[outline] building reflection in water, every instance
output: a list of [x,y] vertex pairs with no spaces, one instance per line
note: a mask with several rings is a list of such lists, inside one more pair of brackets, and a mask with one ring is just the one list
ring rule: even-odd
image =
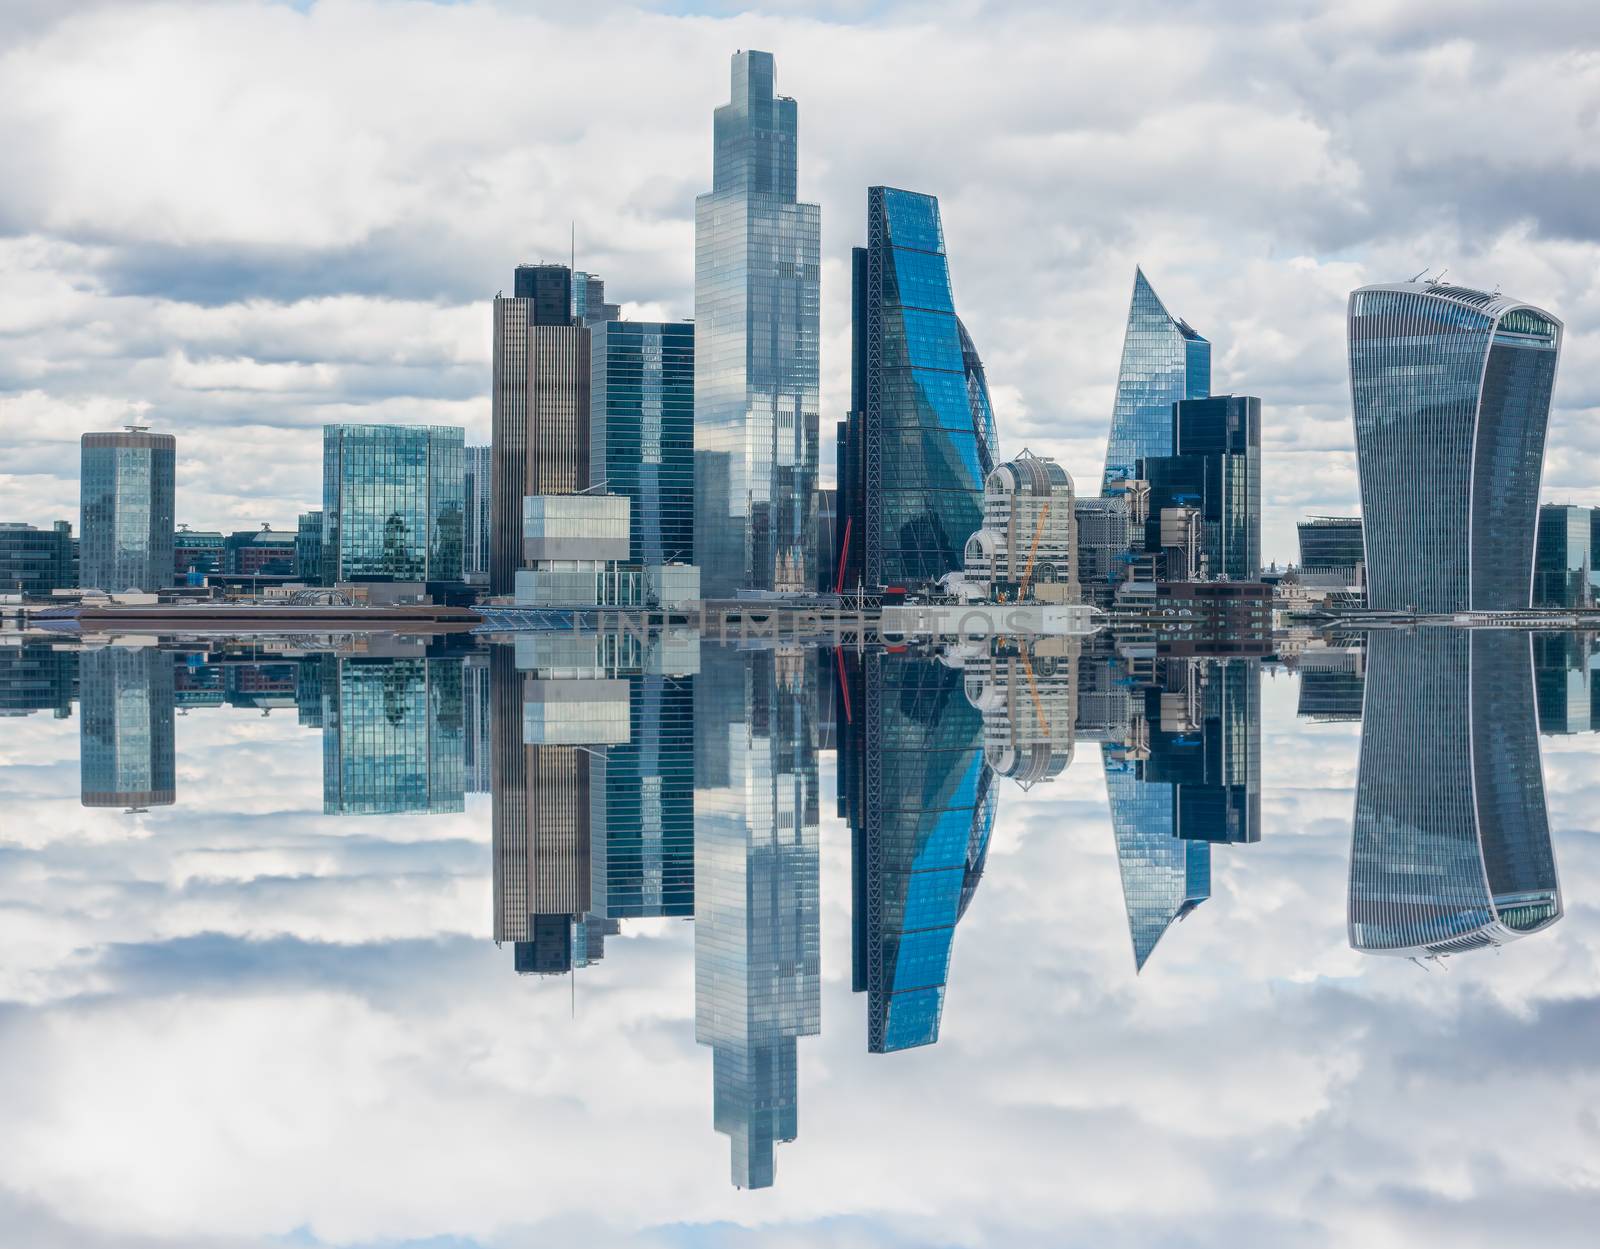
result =
[[732,1181],[741,1188],[766,1187],[773,1183],[775,1143],[794,1140],[798,1129],[797,1038],[820,1033],[819,811],[816,744],[811,719],[814,712],[816,669],[802,650],[784,649],[745,652],[708,645],[694,693],[696,736],[695,929],[696,1041],[713,1049],[713,1126],[730,1137]]
[[81,701],[80,736],[81,802],[85,807],[110,807],[134,810],[175,803],[175,685],[173,653],[152,647],[110,646],[82,651],[80,663]]
[[1096,688],[1098,708],[1124,709],[1106,694],[1105,686],[1127,690],[1126,722],[1095,725],[1098,735],[1111,735],[1102,748],[1109,806],[1136,969],[1142,970],[1167,931],[1210,897],[1212,845],[1256,842],[1260,836],[1260,665],[1256,658],[1130,657],[1092,659],[1084,675]]
[[1433,629],[1415,632],[1379,631],[1368,636],[1367,681],[1351,855],[1348,922],[1351,946],[1366,953],[1434,957],[1497,945],[1548,928],[1563,914],[1547,816],[1535,716],[1531,638],[1525,633]]

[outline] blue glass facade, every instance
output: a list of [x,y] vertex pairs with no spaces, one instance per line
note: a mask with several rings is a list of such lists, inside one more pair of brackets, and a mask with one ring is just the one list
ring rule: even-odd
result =
[[80,725],[81,803],[87,807],[142,808],[175,803],[175,686],[173,653],[150,647],[139,648],[112,646],[82,652],[80,659],[81,718]]
[[1147,549],[1160,548],[1161,509],[1184,506],[1199,511],[1201,575],[1207,579],[1256,580],[1260,577],[1261,517],[1260,478],[1260,400],[1254,397],[1229,395],[1182,401],[1172,405],[1173,454],[1140,460],[1137,473],[1151,484],[1146,539]]
[[341,581],[461,581],[463,577],[464,489],[464,430],[452,426],[328,425],[324,427],[323,504],[325,578],[329,584]]
[[687,322],[672,323],[605,321],[591,326],[591,362],[590,473],[594,482],[605,481],[605,492],[628,497],[630,513],[630,562],[637,564],[694,563],[694,452],[695,324]]
[[1565,505],[1543,505],[1539,511],[1535,558],[1533,606],[1549,608],[1584,608],[1594,604],[1591,509]]
[[927,583],[962,567],[966,540],[983,525],[983,482],[997,460],[997,433],[984,371],[972,341],[954,309],[938,203],[934,196],[875,186],[868,191],[868,248],[856,251],[853,354],[856,393],[841,450],[839,513],[860,550],[860,563],[848,558],[847,580],[858,576],[868,587]]
[[937,1043],[956,926],[972,897],[983,870],[996,807],[993,776],[983,757],[983,715],[965,698],[962,672],[941,664],[880,653],[845,662],[859,719],[841,726],[840,787],[852,833],[853,891],[853,989],[867,993],[868,1052],[889,1052]]
[[1562,334],[1562,324],[1545,313],[1500,295],[1427,282],[1360,288],[1350,295],[1348,325],[1352,397],[1361,491],[1370,607],[1381,610],[1517,610],[1530,605],[1539,488],[1548,415]]
[[324,677],[322,706],[324,812],[339,815],[372,815],[411,812],[456,812],[464,809],[464,710],[461,657],[373,659],[328,656]]
[[629,741],[595,753],[591,763],[591,828],[592,910],[595,915],[611,919],[643,917],[694,917],[695,804],[694,799],[694,680],[646,673],[629,677]]
[[73,539],[70,522],[58,521],[48,530],[21,523],[0,523],[0,592],[47,598],[56,588],[74,588],[77,584],[77,542]]
[[696,200],[695,371],[696,556],[707,597],[728,597],[741,588],[802,592],[811,586],[812,514],[818,455],[820,298],[820,206],[797,202],[797,107],[794,100],[774,95],[775,66],[770,52],[742,51],[733,56],[731,100],[715,113],[713,189]]
[[1211,344],[1186,323],[1170,314],[1140,269],[1136,270],[1121,359],[1103,482],[1107,486],[1114,480],[1133,476],[1139,459],[1170,455],[1173,451],[1172,406],[1179,401],[1208,397],[1211,389]]
[[175,436],[133,430],[117,433],[85,433],[81,442],[80,585],[111,592],[133,589],[150,592],[172,586],[174,562]]
[[1499,944],[1547,927],[1562,916],[1562,904],[1549,832],[1534,710],[1533,667],[1529,635],[1509,632],[1427,630],[1415,633],[1382,630],[1368,637],[1368,670],[1350,866],[1349,933],[1351,946],[1365,952],[1408,956],[1446,954]]

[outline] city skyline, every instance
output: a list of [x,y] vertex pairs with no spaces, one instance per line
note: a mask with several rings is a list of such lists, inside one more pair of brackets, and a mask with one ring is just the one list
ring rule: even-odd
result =
[[[284,525],[316,500],[304,475],[315,454],[295,432],[323,419],[461,423],[482,443],[488,347],[478,302],[506,284],[514,261],[567,258],[575,218],[579,267],[607,273],[633,302],[626,315],[669,319],[692,314],[692,195],[709,182],[708,112],[721,99],[729,50],[753,43],[778,55],[784,88],[806,104],[800,180],[823,206],[823,425],[847,407],[848,251],[861,187],[886,180],[939,193],[950,236],[962,239],[962,315],[986,353],[1000,426],[1039,453],[1055,455],[1082,482],[1102,457],[1129,278],[1139,263],[1167,303],[1219,345],[1213,387],[1260,395],[1277,422],[1264,433],[1265,558],[1289,558],[1298,514],[1350,512],[1357,491],[1341,356],[1339,303],[1351,288],[1449,264],[1452,277],[1489,289],[1496,283],[1570,320],[1544,500],[1592,503],[1600,469],[1581,417],[1600,367],[1582,307],[1594,266],[1583,262],[1581,222],[1556,199],[1511,205],[1476,197],[1471,218],[1426,213],[1439,191],[1411,178],[1353,215],[1351,187],[1372,187],[1393,158],[1388,141],[1366,129],[1367,112],[1341,119],[1281,81],[1268,83],[1320,138],[1327,166],[1301,167],[1258,208],[1240,202],[1247,180],[1199,213],[1158,206],[1146,189],[1133,221],[1112,229],[1105,216],[1117,201],[1097,144],[1102,131],[1121,132],[1168,96],[1100,120],[1070,100],[1055,129],[1080,152],[1066,239],[1030,226],[1044,202],[1026,179],[980,187],[959,163],[895,154],[843,126],[861,88],[821,78],[820,35],[772,20],[751,40],[738,22],[718,23],[690,38],[666,17],[651,19],[687,53],[659,82],[663,103],[643,125],[662,139],[625,183],[654,178],[648,236],[617,218],[626,188],[577,185],[576,157],[522,126],[554,181],[509,221],[505,209],[464,206],[427,263],[375,280],[372,227],[353,225],[344,262],[313,283],[292,258],[277,272],[261,256],[263,228],[222,213],[180,276],[168,267],[174,243],[154,241],[136,221],[120,226],[105,260],[77,251],[73,233],[19,208],[26,237],[62,239],[67,250],[26,260],[33,300],[13,335],[19,358],[38,358],[39,370],[0,376],[0,399],[22,455],[4,483],[20,519],[43,525],[72,515],[72,487],[57,440],[141,414],[182,436],[195,464],[180,485],[187,520],[228,529],[269,519]],[[103,287],[92,336],[141,319],[149,326],[78,375],[64,368],[74,341],[40,337],[72,304],[60,284],[72,272]],[[1536,22],[1519,49],[1494,50],[1473,30],[1461,36],[1482,56],[1510,67],[1536,60],[1548,36]],[[1261,127],[1268,124],[1209,71],[1191,70],[1185,83]],[[287,13],[263,23],[263,37],[323,32],[324,17]],[[1415,59],[1377,17],[1368,19],[1382,55],[1402,70]],[[320,223],[321,209],[293,183],[273,200]],[[236,482],[223,470],[241,452],[273,467]],[[1138,146],[1150,169],[1140,186],[1173,175],[1167,155]],[[475,152],[485,140],[446,116],[437,124]],[[968,106],[977,121],[1001,106],[987,87]],[[1065,270],[1071,307],[1049,294],[1048,274]],[[403,146],[390,178],[424,177]],[[1456,148],[1447,143],[1433,161],[1456,179]],[[870,48],[887,34],[838,26]],[[581,27],[534,23],[558,41]],[[455,30],[456,14],[431,16],[439,31]],[[1538,168],[1550,160],[1542,150],[1517,157]],[[271,83],[246,76],[246,90],[271,93]],[[1445,122],[1428,116],[1423,132],[1440,134]],[[315,240],[303,246],[319,256],[334,244]],[[402,38],[380,21],[374,37]]]

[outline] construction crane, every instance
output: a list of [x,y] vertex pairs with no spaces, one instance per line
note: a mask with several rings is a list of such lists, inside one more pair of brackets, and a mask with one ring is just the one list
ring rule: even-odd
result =
[[1019,601],[1026,598],[1031,582],[1037,551],[1042,535],[1043,526],[1050,512],[1050,505],[1047,500],[1043,505],[1037,522],[1023,576],[1019,588],[1018,595]]

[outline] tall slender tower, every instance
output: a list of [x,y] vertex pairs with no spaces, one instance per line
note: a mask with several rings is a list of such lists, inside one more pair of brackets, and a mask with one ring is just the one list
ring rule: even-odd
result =
[[1120,363],[1111,430],[1108,443],[1104,483],[1133,475],[1138,459],[1173,454],[1172,404],[1183,400],[1209,397],[1211,381],[1211,344],[1183,320],[1171,315],[1141,270],[1137,267]]
[[1360,288],[1350,295],[1348,318],[1351,387],[1364,525],[1369,605],[1377,611],[1417,607],[1425,611],[1516,610],[1530,606],[1541,473],[1547,424],[1563,328],[1549,313],[1505,296],[1427,281]]
[[744,50],[733,55],[731,101],[715,110],[713,189],[696,201],[695,386],[696,552],[707,597],[729,596],[740,589],[803,590],[812,585],[812,528],[818,452],[820,294],[820,207],[797,201],[797,110],[795,100],[774,96],[774,62],[771,53]]
[[589,486],[590,332],[573,317],[571,271],[563,265],[518,266],[511,297],[497,296],[494,302],[494,355],[492,401],[492,454],[490,590],[494,595],[512,593],[516,571],[522,566],[522,499],[529,494],[572,494]]

